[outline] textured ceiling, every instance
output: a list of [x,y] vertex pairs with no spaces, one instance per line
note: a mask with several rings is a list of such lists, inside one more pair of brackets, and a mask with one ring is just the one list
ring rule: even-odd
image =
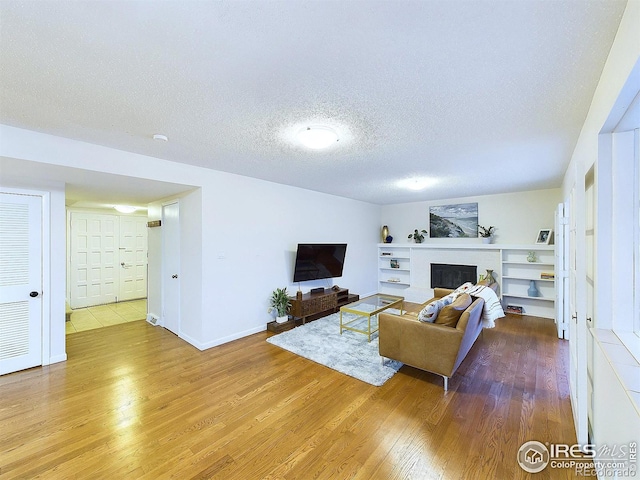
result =
[[[193,1],[0,1],[0,123],[94,143],[161,158],[259,178],[375,203],[385,204],[556,187],[560,185],[624,9],[625,1],[554,0],[394,1]],[[295,131],[313,122],[333,126],[340,134],[340,141],[327,151],[312,151],[295,144]],[[418,192],[397,186],[397,181],[427,176],[431,186]],[[151,141],[154,132],[169,136],[168,144]]]

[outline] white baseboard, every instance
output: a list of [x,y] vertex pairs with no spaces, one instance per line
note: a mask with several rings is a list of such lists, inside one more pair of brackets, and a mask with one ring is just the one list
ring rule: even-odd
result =
[[57,355],[49,358],[49,362],[46,364],[51,364],[56,363],[63,362],[67,360],[67,354],[65,353],[63,354]]
[[202,351],[239,339],[253,334],[261,332],[266,330],[266,324],[262,326],[235,333],[232,335],[207,342],[200,342],[181,332],[179,337],[188,342],[188,343]]

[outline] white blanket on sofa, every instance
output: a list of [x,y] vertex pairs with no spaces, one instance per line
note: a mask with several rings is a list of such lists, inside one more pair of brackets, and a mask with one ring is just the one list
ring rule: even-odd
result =
[[495,292],[491,288],[481,285],[475,285],[469,282],[462,285],[455,290],[456,293],[467,293],[472,296],[483,298],[485,304],[484,305],[482,313],[482,318],[483,328],[494,328],[496,319],[501,318],[505,316],[502,306]]

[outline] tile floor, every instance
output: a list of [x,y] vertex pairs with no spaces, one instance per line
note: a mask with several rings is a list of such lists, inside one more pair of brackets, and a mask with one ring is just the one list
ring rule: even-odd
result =
[[71,321],[65,323],[67,334],[104,327],[127,322],[146,319],[147,303],[146,299],[135,300],[72,310]]

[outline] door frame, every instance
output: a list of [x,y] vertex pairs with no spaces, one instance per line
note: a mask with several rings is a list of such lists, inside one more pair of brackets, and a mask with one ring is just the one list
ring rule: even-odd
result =
[[556,325],[558,334],[558,338],[568,340],[569,336],[569,286],[568,270],[569,252],[569,222],[567,201],[559,203],[556,208],[555,219],[556,237],[555,235],[556,281]]
[[[41,218],[42,252],[42,290],[41,295],[42,299],[41,322],[41,365],[48,365],[52,363],[50,347],[51,341],[51,323],[52,319],[51,310],[51,253],[50,249],[51,241],[51,205],[50,192],[46,191],[9,187],[5,187],[0,184],[0,191],[9,194],[37,196],[41,198],[42,217]],[[61,360],[55,359],[56,362]]]

